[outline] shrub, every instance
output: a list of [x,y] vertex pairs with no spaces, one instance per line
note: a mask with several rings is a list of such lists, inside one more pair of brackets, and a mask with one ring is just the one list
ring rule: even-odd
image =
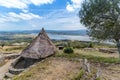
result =
[[69,47],[68,47],[64,49],[64,53],[69,53],[67,54],[72,53],[74,52],[73,48]]
[[94,46],[94,45],[91,41],[88,46],[89,48],[93,48]]

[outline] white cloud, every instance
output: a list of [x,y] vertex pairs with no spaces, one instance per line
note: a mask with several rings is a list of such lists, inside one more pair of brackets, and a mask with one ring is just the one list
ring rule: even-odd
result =
[[26,20],[39,19],[43,18],[38,15],[31,13],[21,13],[17,14],[13,12],[9,12],[8,14],[0,15],[0,21],[1,23],[6,22],[16,22]]
[[39,5],[46,4],[50,4],[55,0],[31,0],[31,3],[37,6]]
[[9,17],[18,18],[22,20],[30,20],[35,18],[40,19],[41,17],[32,13],[23,13],[17,14],[13,12],[11,12],[7,15],[11,16]]
[[74,10],[74,9],[68,2],[68,5],[66,7],[67,10],[71,12],[75,11]]
[[22,12],[27,13],[30,11],[25,9],[23,10],[22,11]]
[[60,10],[52,12],[52,15],[51,12],[49,16],[49,14],[45,16],[48,16],[43,18],[46,18],[38,21],[34,21],[33,25],[34,24],[36,24],[41,27],[45,27],[47,29],[62,30],[74,30],[85,29],[85,28],[81,23],[80,25],[79,18],[76,14],[77,13],[70,13],[68,12],[69,11],[63,10],[58,11]]
[[75,4],[80,4],[82,1],[83,0],[70,0]]
[[71,12],[75,11],[75,10],[80,8],[80,6],[83,0],[71,0],[72,3],[70,4],[68,1],[66,8],[66,10]]
[[[54,30],[74,30],[87,29],[83,26],[85,25],[80,24],[79,19],[80,18],[76,15],[77,13],[78,12],[71,13],[63,9],[64,10],[56,10],[52,11],[46,15],[42,16],[42,20],[40,16],[36,17],[35,16],[31,18],[30,15],[32,15],[31,13],[23,13],[17,14],[12,12],[7,14],[1,15],[0,16],[0,22],[6,22],[4,23],[0,23],[0,30],[20,30],[18,29],[25,30],[31,30],[38,29],[38,30],[43,27],[46,29],[51,30],[51,29]],[[13,22],[15,23],[10,23]],[[32,14],[34,15],[36,14]],[[24,14],[24,18],[23,16]],[[27,16],[28,15],[30,16]]]
[[0,0],[0,6],[6,7],[9,8],[14,8],[23,9],[29,7],[26,5],[27,4],[19,0]]
[[8,20],[4,18],[0,18],[0,23],[2,23]]
[[8,8],[12,8],[23,9],[27,9],[31,3],[32,4],[38,6],[45,4],[52,4],[54,0],[0,0],[0,6],[2,6]]

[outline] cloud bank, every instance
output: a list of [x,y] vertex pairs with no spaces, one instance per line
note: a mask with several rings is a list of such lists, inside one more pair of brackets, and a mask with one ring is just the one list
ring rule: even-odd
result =
[[36,6],[39,6],[45,4],[52,4],[54,0],[0,0],[0,6],[2,6],[8,8],[12,8],[23,9],[27,9],[28,8],[30,4],[32,4]]
[[[82,0],[69,0],[69,3],[68,0],[0,0],[0,30],[19,30],[19,29],[24,30],[40,29],[41,27],[45,27],[46,29],[63,30],[72,30],[81,29],[85,29],[85,27],[81,24],[80,24],[78,15],[78,11],[80,7]],[[1,10],[4,9],[3,11]],[[64,6],[63,4],[64,2]],[[62,3],[59,3],[60,2]]]
[[42,17],[37,14],[32,14],[34,13],[29,12],[29,5],[31,4],[36,6],[40,6],[44,4],[52,4],[54,0],[0,0],[0,6],[7,8],[15,8],[21,10],[22,12],[18,14],[14,12],[4,13],[5,14],[0,14],[0,22],[4,23],[5,22],[10,22],[8,21],[12,22],[15,22],[25,20],[37,19],[41,19]]

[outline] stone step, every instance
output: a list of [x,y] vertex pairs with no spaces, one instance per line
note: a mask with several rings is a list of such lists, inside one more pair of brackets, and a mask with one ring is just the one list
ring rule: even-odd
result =
[[16,75],[20,73],[26,69],[17,69],[10,67],[9,69],[9,73],[15,74]]

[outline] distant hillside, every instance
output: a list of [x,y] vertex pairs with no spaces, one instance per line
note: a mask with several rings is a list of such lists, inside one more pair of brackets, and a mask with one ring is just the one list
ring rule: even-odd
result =
[[[13,43],[14,42],[29,42],[33,40],[36,35],[41,31],[39,30],[26,30],[22,31],[0,31],[0,42],[3,41],[7,43],[8,43],[8,41]],[[58,30],[60,31],[52,30],[46,30],[46,31],[51,39],[60,40],[65,40],[65,39],[69,40],[73,39],[71,40],[82,40],[80,39],[85,40],[90,40],[84,36],[86,36],[86,30],[74,30],[64,31]]]
[[[46,32],[50,34],[54,34],[67,35],[86,35],[86,30],[63,30],[65,31],[59,30],[46,30]],[[37,34],[41,31],[39,30],[26,30],[22,31],[0,31],[0,35],[8,35],[21,34]]]
[[86,30],[76,30],[64,31],[57,31],[47,30],[47,33],[57,34],[68,35],[86,35]]

